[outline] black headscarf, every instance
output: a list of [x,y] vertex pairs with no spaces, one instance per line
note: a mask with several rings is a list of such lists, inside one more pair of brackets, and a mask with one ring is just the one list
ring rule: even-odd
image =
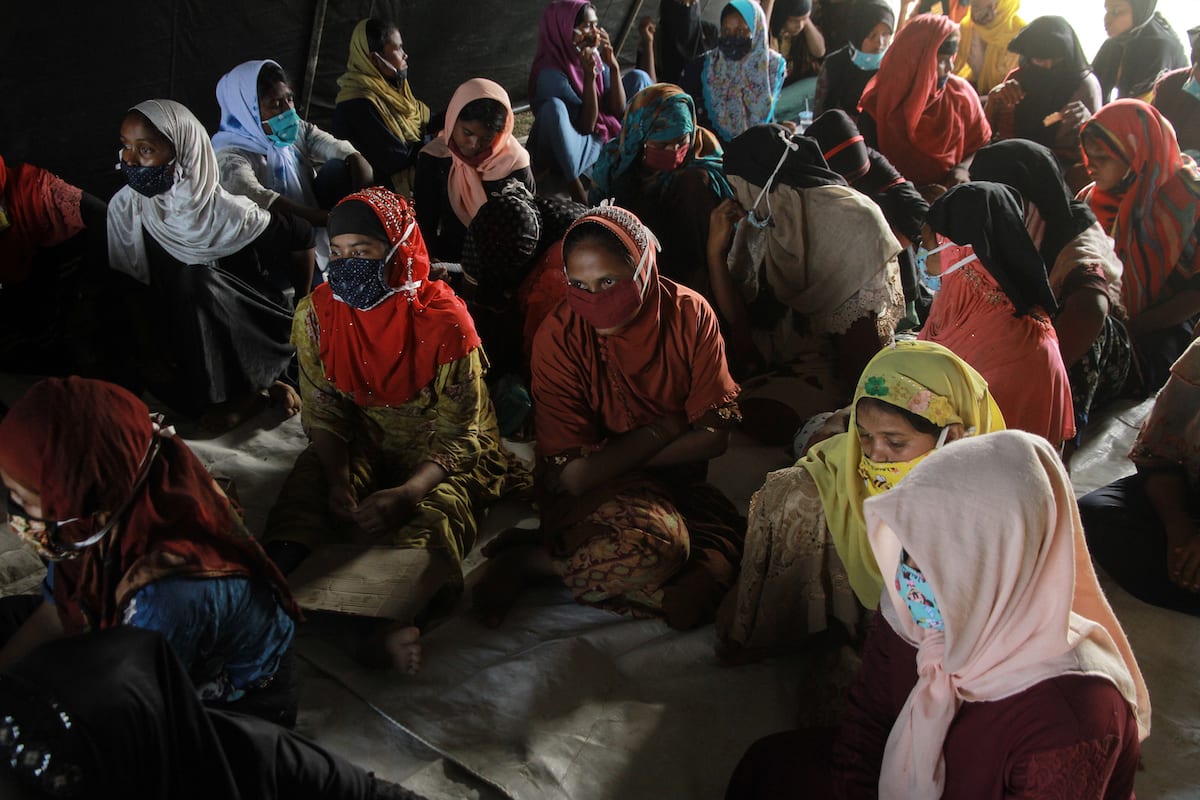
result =
[[972,180],[1002,183],[1016,189],[1024,199],[1034,205],[1046,226],[1041,248],[1041,253],[1046,269],[1052,268],[1063,248],[1073,239],[1096,223],[1096,218],[1087,203],[1075,200],[1066,185],[1060,164],[1048,148],[1027,140],[1013,139],[989,145],[977,151],[970,170]]
[[1035,304],[1051,315],[1057,314],[1057,303],[1049,285],[1046,268],[1025,227],[1021,198],[1014,189],[1005,185],[989,182],[972,182],[955,186],[935,201],[930,209],[927,222],[933,230],[960,245],[970,245],[979,260],[997,282],[1013,304],[1016,316],[1024,316]]
[[390,238],[375,210],[368,204],[359,200],[348,200],[337,205],[330,212],[327,222],[327,233],[330,238],[347,233],[354,233],[368,236],[390,244]]
[[655,41],[658,48],[656,70],[658,81],[678,84],[685,66],[696,57],[715,47],[718,32],[716,26],[701,19],[701,4],[697,2],[685,7],[675,0],[661,0]]
[[[1014,115],[1016,137],[1033,140],[1048,146],[1054,144],[1061,122],[1048,127],[1042,124],[1044,118],[1062,108],[1072,97],[1091,70],[1075,31],[1065,18],[1058,16],[1044,16],[1036,19],[1024,28],[1008,45],[1008,50],[1021,56],[1020,67],[1013,76],[1020,84],[1026,96],[1016,107]],[[1033,65],[1029,59],[1053,59],[1060,62],[1048,69]]]
[[840,175],[829,167],[816,140],[797,134],[790,134],[786,128],[776,124],[761,124],[753,126],[733,140],[725,149],[724,167],[727,176],[738,176],[755,186],[762,187],[766,185],[785,150],[785,139],[795,145],[795,149],[790,152],[776,175],[773,186],[784,185],[802,189],[831,185],[849,185]]
[[885,23],[895,32],[895,15],[890,3],[885,0],[854,0],[849,11],[847,26],[847,36],[849,44],[856,48],[861,48],[862,43],[874,28],[881,23]]
[[1161,73],[1188,65],[1181,43],[1166,19],[1156,11],[1157,0],[1130,0],[1133,11],[1133,26],[1129,31],[1104,41],[1093,62],[1093,69],[1101,84],[1103,102],[1108,103],[1114,86],[1121,97],[1138,97],[1150,91]]

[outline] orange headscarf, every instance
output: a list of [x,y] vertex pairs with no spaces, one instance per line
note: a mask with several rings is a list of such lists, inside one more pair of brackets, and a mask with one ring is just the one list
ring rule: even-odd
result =
[[[499,180],[530,165],[530,155],[513,135],[514,119],[508,94],[498,83],[482,78],[474,78],[460,85],[452,97],[447,109],[445,125],[436,137],[422,151],[438,158],[452,157],[447,189],[451,207],[465,227],[469,225],[480,208],[488,199],[482,182]],[[492,99],[501,103],[507,112],[504,127],[496,136],[488,152],[469,160],[463,156],[453,142],[452,134],[460,113],[467,104],[477,99]]]

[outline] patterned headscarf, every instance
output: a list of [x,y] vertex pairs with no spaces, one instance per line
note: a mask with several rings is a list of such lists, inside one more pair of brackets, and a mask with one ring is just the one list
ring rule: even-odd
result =
[[[693,98],[673,84],[658,83],[641,90],[628,103],[620,136],[609,141],[602,150],[593,170],[593,197],[596,201],[612,198],[620,205],[630,203],[628,180],[635,172],[634,168],[642,157],[646,142],[664,142],[676,140],[686,134],[692,134],[691,149],[679,170],[700,169],[708,175],[710,188],[719,199],[729,197],[733,194],[724,175],[721,146],[708,130],[698,126]],[[655,186],[661,193],[677,173],[673,171],[654,175]]]
[[1094,143],[1130,167],[1134,180],[1127,188],[1104,191],[1092,184],[1081,193],[1107,232],[1113,237],[1117,253],[1125,266],[1122,295],[1125,306],[1133,317],[1158,301],[1168,277],[1177,271],[1185,280],[1197,272],[1198,224],[1200,220],[1200,170],[1190,156],[1181,153],[1173,128],[1157,109],[1137,99],[1120,99],[1101,108],[1081,129],[1081,138],[1088,143]]
[[741,14],[751,31],[751,51],[739,61],[730,61],[716,48],[705,54],[701,75],[705,107],[715,132],[722,141],[728,142],[752,126],[773,121],[775,107],[786,72],[786,64],[783,56],[768,47],[766,18],[761,6],[751,0],[733,0],[727,5]]

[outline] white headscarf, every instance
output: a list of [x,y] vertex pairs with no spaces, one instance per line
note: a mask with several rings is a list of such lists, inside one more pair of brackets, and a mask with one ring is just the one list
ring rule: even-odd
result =
[[215,154],[205,128],[186,107],[172,100],[160,99],[142,102],[131,109],[142,113],[176,149],[174,182],[170,189],[153,197],[145,197],[127,186],[118,191],[108,205],[108,246],[110,266],[149,284],[149,266],[143,235],[147,232],[174,258],[187,265],[213,265],[218,259],[235,253],[254,241],[270,224],[270,215],[247,198],[231,195],[221,188]]
[[279,148],[262,130],[263,120],[257,94],[258,75],[263,67],[268,64],[279,66],[274,60],[257,60],[242,63],[223,76],[217,84],[216,94],[221,110],[220,130],[211,138],[215,151],[233,148],[265,156],[270,177],[267,187],[281,194],[287,199],[301,206],[314,208],[318,205],[309,181],[304,180],[298,151],[294,145]]

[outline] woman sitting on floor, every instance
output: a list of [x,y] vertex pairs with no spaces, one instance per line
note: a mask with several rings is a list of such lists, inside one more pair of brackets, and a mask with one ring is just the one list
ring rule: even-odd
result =
[[453,95],[447,108],[444,127],[432,141],[423,148],[417,159],[413,198],[419,224],[426,239],[431,259],[436,261],[460,262],[466,229],[492,195],[503,194],[516,183],[533,193],[535,189],[529,154],[512,134],[514,118],[507,92],[498,83],[476,77],[460,85]]
[[1178,36],[1162,14],[1156,11],[1157,0],[1105,0],[1104,25],[1108,38],[1101,46],[1091,64],[1101,84],[1101,97],[1103,104],[1118,98],[1135,98],[1149,101],[1155,83],[1163,73],[1186,66],[1187,60]]
[[644,89],[631,99],[620,136],[608,141],[593,171],[592,200],[598,203],[607,199],[631,211],[656,233],[663,246],[657,264],[661,275],[702,291],[705,286],[705,245],[707,241],[709,217],[722,199],[733,196],[722,167],[722,150],[712,133],[698,125],[693,99],[679,87],[660,83]]
[[1008,428],[1039,434],[1056,446],[1076,435],[1070,385],[1052,320],[1058,309],[1042,259],[1025,228],[1021,196],[1009,186],[978,181],[953,188],[932,204],[924,233],[927,272],[942,282],[919,338],[946,346],[982,374],[1003,413]]
[[[713,294],[723,315],[738,335],[738,318],[743,315],[741,290],[735,283],[747,284],[763,292],[758,275],[763,272],[773,297],[800,317],[812,334],[828,337],[834,350],[835,370],[847,392],[862,368],[891,337],[906,308],[896,260],[901,248],[876,203],[848,187],[840,175],[828,168],[815,139],[790,134],[780,125],[766,125],[753,128],[728,145],[725,170],[736,197],[716,209],[710,230],[708,263]],[[731,224],[748,213],[733,233]]]
[[409,63],[400,32],[396,25],[388,21],[371,18],[360,21],[355,27],[350,40],[346,71],[339,78],[333,120],[333,132],[338,138],[350,141],[368,161],[374,173],[374,180],[404,194],[410,193],[417,154],[426,138],[430,115],[429,106],[415,98],[407,79]]
[[796,120],[802,112],[813,112],[818,76],[827,51],[826,38],[813,19],[813,0],[773,0],[770,6],[769,35],[768,41],[771,48],[784,58],[786,74],[776,105],[775,120]]
[[816,87],[813,110],[817,117],[830,110],[839,109],[853,117],[857,117],[862,93],[870,79],[876,74],[884,54],[890,45],[895,27],[894,10],[886,0],[856,0],[851,4],[848,30],[849,40],[846,44],[828,55],[822,64]]
[[[364,648],[364,659],[411,673],[420,668],[420,630],[412,624],[439,590],[461,588],[461,562],[473,545],[483,509],[510,488],[517,488],[528,478],[502,445],[484,377],[488,365],[466,305],[445,282],[429,279],[430,261],[411,207],[391,191],[373,187],[345,198],[331,213],[329,224],[332,252],[327,281],[297,306],[293,335],[301,370],[302,420],[311,444],[300,456],[268,518],[265,536],[271,555],[288,574],[309,557],[308,573],[351,558],[368,560],[387,588],[375,605],[361,612],[380,621]],[[353,573],[354,563],[341,567]]]
[[942,346],[925,342],[901,341],[877,354],[861,375],[841,433],[814,444],[794,466],[770,473],[751,501],[745,551],[737,584],[723,603],[716,631],[727,656],[742,648],[771,649],[799,645],[835,622],[858,634],[863,610],[876,608],[884,581],[868,546],[862,508],[864,499],[891,489],[915,463],[947,442],[1004,428],[1004,420],[983,378],[971,367]]
[[[31,614],[0,650],[0,664],[10,663],[47,640],[90,630],[129,625],[160,631],[183,662],[200,696],[289,726],[295,722],[296,702],[288,654],[298,610],[282,576],[247,531],[231,503],[172,428],[160,428],[141,401],[113,384],[73,377],[42,380],[27,391],[0,422],[0,473],[8,498],[9,526],[49,561],[43,601],[27,608]],[[4,603],[20,603],[31,598],[14,597]]]
[[755,0],[733,0],[723,7],[721,15],[721,33],[716,47],[694,60],[685,69],[679,84],[695,101],[699,125],[715,133],[721,143],[728,143],[752,126],[773,121],[777,102],[786,74],[785,58],[768,46],[766,16]]
[[1188,30],[1191,46],[1191,65],[1168,73],[1160,78],[1155,86],[1153,104],[1171,123],[1175,130],[1180,148],[1194,159],[1200,159],[1200,26]]
[[1172,367],[1171,375],[1157,396],[1130,453],[1138,472],[1084,496],[1079,503],[1092,556],[1119,584],[1141,601],[1200,617],[1200,413],[1200,340],[1193,341]]
[[249,199],[229,194],[220,186],[218,165],[207,131],[187,108],[172,100],[149,100],[130,109],[121,124],[120,168],[128,184],[113,197],[108,208],[108,251],[111,266],[149,286],[149,330],[143,331],[149,362],[145,368],[145,381],[156,396],[181,413],[205,416],[205,430],[230,429],[259,408],[266,390],[292,414],[298,410],[299,396],[281,379],[295,352],[287,339],[291,315],[269,278],[272,271],[284,271],[300,295],[309,289],[314,268],[313,233],[310,224],[289,214],[269,214]]
[[595,8],[585,0],[552,0],[543,11],[539,25],[538,46],[531,69],[528,89],[534,120],[527,142],[537,172],[556,171],[577,201],[587,201],[587,192],[580,178],[592,168],[604,143],[619,133],[627,99],[650,84],[650,76],[641,70],[631,70],[623,75],[607,31],[600,26]]
[[674,628],[689,629],[711,620],[720,598],[733,582],[741,552],[744,520],[719,490],[705,482],[709,461],[726,450],[730,427],[741,418],[735,400],[739,391],[726,366],[723,342],[714,312],[700,295],[657,274],[654,235],[629,212],[613,205],[591,209],[570,228],[564,242],[568,295],[536,333],[532,367],[543,543],[516,542],[516,530],[486,551],[493,558],[475,593],[474,607],[487,624],[498,625],[525,583],[534,577],[559,575],[577,601],[637,616],[662,616]]
[[1081,192],[1103,227],[1114,239],[1116,252],[1124,264],[1122,299],[1129,316],[1127,326],[1134,348],[1138,382],[1144,394],[1151,394],[1165,382],[1171,365],[1192,340],[1200,310],[1200,171],[1193,160],[1180,152],[1173,129],[1157,110],[1139,100],[1119,100],[1104,107],[1084,127],[1080,138],[1094,183]]
[[[322,268],[328,259],[328,238],[324,231],[329,209],[344,196],[373,183],[373,172],[367,160],[347,141],[339,140],[298,116],[291,87],[283,69],[273,60],[244,62],[223,76],[217,84],[217,98],[221,108],[220,130],[212,138],[223,186],[229,193],[251,198],[260,208],[299,216],[317,228],[317,264]],[[298,296],[306,295],[309,287],[304,287]]]
[[1053,449],[1042,438],[1005,430],[947,448],[916,467],[894,491],[866,501],[864,508],[871,555],[887,578],[845,714],[837,729],[811,729],[771,736],[754,744],[733,774],[726,800],[769,800],[790,796],[797,785],[814,798],[1095,798],[1099,800],[1132,800],[1141,742],[1150,732],[1151,708],[1147,689],[1127,638],[1102,591],[1089,558],[1068,474]]
[[988,93],[984,106],[997,139],[1026,139],[1051,148],[1061,163],[1075,192],[1087,182],[1079,146],[1079,127],[1102,106],[1099,81],[1092,72],[1075,32],[1067,20],[1057,16],[1038,17],[1011,41],[1008,49],[1019,56],[1019,67]]
[[992,132],[977,93],[964,79],[950,73],[959,45],[957,26],[946,17],[926,14],[915,17],[898,32],[877,73],[863,93],[858,124],[868,145],[879,150],[901,173],[919,187],[935,184],[949,186],[967,181],[971,156],[991,140]]
[[1019,139],[996,143],[979,150],[970,170],[973,180],[1001,182],[1017,190],[1024,200],[1026,227],[1040,251],[1059,310],[1053,321],[1062,358],[1070,379],[1077,434],[1082,432],[1091,414],[1119,396],[1130,368],[1131,352],[1121,299],[1122,265],[1109,238],[1086,203],[1074,200],[1068,191],[1059,163],[1049,148]]

